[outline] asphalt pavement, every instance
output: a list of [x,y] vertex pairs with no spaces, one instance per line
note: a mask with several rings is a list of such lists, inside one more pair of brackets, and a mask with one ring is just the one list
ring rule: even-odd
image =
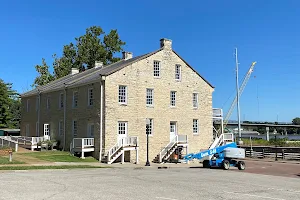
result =
[[89,199],[118,200],[122,199],[127,200],[180,200],[203,199],[207,200],[230,199],[235,200],[239,199],[252,200],[292,200],[299,199],[300,193],[300,179],[296,178],[255,174],[228,170],[196,168],[171,168],[167,169],[147,168],[118,168],[55,170],[18,171],[10,172],[0,172],[0,199],[10,200],[15,199],[21,200],[25,199],[36,200],[46,199],[65,200]]

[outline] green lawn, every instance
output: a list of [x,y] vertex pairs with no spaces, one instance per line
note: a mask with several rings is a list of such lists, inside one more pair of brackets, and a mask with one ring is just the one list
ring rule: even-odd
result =
[[43,151],[41,152],[23,153],[22,155],[26,156],[30,156],[41,160],[53,162],[98,162],[95,158],[91,157],[87,157],[84,159],[78,158],[80,157],[72,156],[69,152],[57,151]]
[[63,165],[59,166],[8,166],[0,167],[0,170],[30,170],[47,169],[74,169],[91,168],[110,168],[108,167],[95,166],[83,165]]
[[14,160],[14,159],[13,157],[12,162],[9,162],[9,157],[7,156],[3,157],[0,157],[0,165],[9,164],[24,164],[24,162],[19,162],[21,161]]

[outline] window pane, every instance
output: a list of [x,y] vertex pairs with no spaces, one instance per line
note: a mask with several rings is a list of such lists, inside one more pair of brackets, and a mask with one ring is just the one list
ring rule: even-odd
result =
[[153,65],[154,69],[154,75],[155,77],[159,77],[160,75],[160,62],[158,61],[154,61],[154,67]]
[[119,103],[126,103],[126,91],[127,87],[125,86],[119,86]]

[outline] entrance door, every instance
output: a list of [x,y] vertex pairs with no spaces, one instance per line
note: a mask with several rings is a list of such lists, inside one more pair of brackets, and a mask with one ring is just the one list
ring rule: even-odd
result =
[[49,140],[50,138],[50,128],[49,124],[44,124],[44,136],[45,140]]
[[122,140],[120,139],[127,137],[128,133],[127,132],[127,122],[118,122],[118,142]]
[[170,122],[170,141],[177,135],[177,131],[176,122]]

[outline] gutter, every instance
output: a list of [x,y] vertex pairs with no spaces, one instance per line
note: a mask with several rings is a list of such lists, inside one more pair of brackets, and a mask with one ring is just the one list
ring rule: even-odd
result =
[[99,156],[99,161],[101,164],[102,158],[102,154],[103,138],[103,112],[104,108],[103,107],[104,97],[103,84],[105,80],[105,76],[101,76],[100,81],[100,132],[99,136],[100,141]]

